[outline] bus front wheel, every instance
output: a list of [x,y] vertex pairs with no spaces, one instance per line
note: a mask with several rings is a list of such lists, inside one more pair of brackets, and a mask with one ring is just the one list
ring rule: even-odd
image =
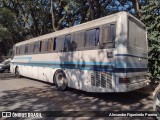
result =
[[67,79],[65,74],[62,70],[58,70],[55,74],[54,78],[54,82],[58,90],[59,90],[63,91],[67,89]]

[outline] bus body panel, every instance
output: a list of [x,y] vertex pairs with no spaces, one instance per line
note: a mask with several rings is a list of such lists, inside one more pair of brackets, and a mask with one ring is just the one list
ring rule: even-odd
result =
[[[133,18],[133,16],[129,15],[127,16],[122,18],[126,20],[122,20],[125,21],[123,24],[125,24],[125,28],[126,28],[126,24],[127,25],[127,29],[120,30],[124,32],[123,34],[125,37],[125,39],[121,38],[120,38],[119,42],[124,49],[125,47],[126,52],[124,55],[124,52],[119,52],[116,56],[116,61],[124,61],[126,62],[122,65],[123,67],[124,68],[119,70],[122,72],[124,73],[122,74],[120,74],[116,73],[117,78],[116,79],[116,87],[115,91],[121,92],[128,91],[141,88],[147,85],[148,84],[148,80],[146,76],[148,70],[147,50],[148,52],[147,39],[147,33],[146,29],[143,24],[138,21],[137,19]],[[120,78],[127,78],[129,79],[129,83],[125,84],[121,83],[120,85]],[[116,51],[121,51],[121,48],[118,50]],[[127,24],[124,23],[129,23]],[[123,31],[126,30],[128,31]],[[126,36],[127,34],[127,38]],[[121,42],[123,43],[120,43]]]
[[[107,58],[107,54],[108,52],[112,52],[114,50],[108,49],[110,50],[105,49],[101,49],[99,50],[78,51],[72,52],[65,52],[57,54],[58,53],[53,53],[41,54],[33,55],[15,56],[11,63],[12,65],[11,71],[13,73],[17,65],[19,67],[21,75],[36,79],[37,79],[53,83],[53,78],[54,74],[57,69],[63,69],[66,74],[68,81],[68,85],[69,87],[79,89],[90,92],[95,91],[93,92],[100,91],[98,92],[105,91],[103,92],[109,91],[113,91],[113,88],[106,88],[107,90],[100,88],[96,88],[95,86],[91,86],[91,73],[95,72],[95,70],[99,72],[100,68],[97,67],[97,70],[95,66],[106,65],[112,67],[114,67],[114,60],[113,58],[109,59]],[[112,71],[109,73],[113,74],[113,70],[109,70]],[[108,70],[103,68],[104,69],[103,71]],[[112,82],[112,79],[109,81]],[[90,54],[93,53],[95,54]],[[85,53],[85,58],[84,56]]]

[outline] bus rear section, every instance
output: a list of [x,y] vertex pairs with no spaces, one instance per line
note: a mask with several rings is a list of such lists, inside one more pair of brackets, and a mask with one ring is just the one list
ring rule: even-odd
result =
[[145,27],[140,21],[135,18],[131,17],[133,16],[128,16],[128,24],[127,37],[127,41],[126,54],[124,54],[118,53],[116,56],[116,63],[119,63],[121,60],[121,64],[122,63],[117,71],[116,76],[117,74],[116,81],[116,87],[115,91],[118,92],[123,92],[130,91],[141,88],[147,86],[147,85],[149,81],[146,76],[148,69],[148,64],[147,53],[148,49],[147,36],[147,32]]

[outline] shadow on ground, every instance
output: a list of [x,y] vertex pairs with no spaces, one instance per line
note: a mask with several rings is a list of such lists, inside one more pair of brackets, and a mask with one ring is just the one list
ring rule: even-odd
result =
[[[1,96],[0,103],[0,111],[8,111],[12,110],[17,111],[66,111],[152,111],[152,101],[153,97],[151,95],[143,93],[138,91],[134,91],[126,93],[89,93],[78,90],[72,89],[71,88],[66,91],[57,91],[56,87],[49,84],[43,83],[47,84],[41,88],[29,87],[21,88],[23,89],[12,90],[2,91],[3,95]],[[8,76],[10,77],[5,77],[1,80],[7,80],[13,77],[14,76]],[[34,81],[40,82],[41,81],[34,80]],[[29,80],[33,80],[34,79],[27,79]]]
[[9,80],[15,78],[15,75],[14,74],[6,73],[0,73],[0,80]]
[[28,87],[23,89],[13,90],[3,91],[3,96],[1,96],[0,103],[0,109],[1,111],[6,110],[26,110],[33,111],[38,110],[36,111],[43,110],[48,110],[52,111],[59,110],[93,110],[97,111],[95,110],[101,111],[99,110],[116,111],[124,110],[131,111],[143,111],[148,111],[152,110],[152,96],[135,91],[126,93],[89,93],[73,89],[69,89],[66,91],[57,91],[55,87],[50,85],[50,88],[48,85],[41,88]]

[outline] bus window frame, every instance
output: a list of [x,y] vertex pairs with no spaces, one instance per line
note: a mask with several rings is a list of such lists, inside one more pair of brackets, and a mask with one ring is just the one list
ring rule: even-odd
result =
[[51,52],[53,52],[53,46],[54,42],[53,44],[54,40],[53,42],[54,39],[53,38],[49,38],[48,41],[48,50],[49,54]]
[[19,49],[19,46],[14,47],[16,48],[16,55],[20,54],[18,53]]
[[100,26],[96,26],[98,27],[94,27],[89,29],[84,30],[86,31],[85,34],[85,45],[86,43],[86,32],[90,30],[97,29],[95,30],[99,29],[99,35],[98,42],[96,46],[87,46],[83,45],[85,46],[84,49],[85,50],[97,49],[95,48],[99,49],[99,45],[101,40],[101,31],[102,31]]
[[[80,30],[80,31],[73,32],[73,37],[72,37],[71,46],[72,46],[72,51],[81,51],[81,50],[84,50],[86,48],[84,46],[85,45],[85,32],[86,30]],[[83,38],[84,38],[83,43],[82,42],[83,46],[82,47],[79,47],[77,46],[77,40],[75,40],[76,34],[79,34],[80,33],[83,34]],[[82,32],[82,33],[81,32]],[[81,40],[82,41],[82,40]],[[75,45],[74,44],[75,44]],[[73,45],[74,45],[74,46]],[[76,47],[75,47],[76,46]]]
[[25,50],[25,45],[21,45],[20,48],[20,55],[23,55]]
[[[65,36],[64,45],[63,52],[68,52],[72,51],[72,35],[70,34],[66,34]],[[68,40],[66,39],[69,35],[70,37],[70,41],[69,39],[70,43],[69,44],[71,45],[66,47],[68,48],[65,48],[65,42]]]
[[18,55],[22,55],[20,54],[21,48],[21,46],[19,46],[18,53]]
[[[24,50],[24,54],[28,54],[29,52],[29,44],[24,44],[25,48]],[[26,47],[28,47],[28,51],[26,53]]]
[[[32,43],[29,43],[29,49],[28,54],[34,54],[34,42],[30,42]],[[31,46],[32,48],[33,49],[30,48]]]
[[[82,51],[86,50],[101,49],[106,49],[115,48],[116,38],[117,27],[117,23],[118,22],[114,21],[112,22],[111,22],[101,25],[93,27],[88,28],[90,29],[85,29],[78,31],[67,34],[64,34],[59,36],[55,36],[42,40],[29,43],[28,43],[24,45],[28,45],[28,53],[22,53],[25,54],[35,54],[46,53],[50,53],[65,52]],[[115,32],[114,47],[108,47],[107,45],[103,45],[103,27],[109,25],[110,27],[111,28],[111,25],[115,25]],[[75,38],[76,32],[80,33],[81,32],[82,32],[84,40],[84,45],[83,47],[79,47],[71,48],[68,50],[67,51],[65,50],[64,49],[66,36],[70,35],[71,36],[71,47],[73,47],[72,45],[75,41],[76,44]],[[97,43],[99,43],[95,46],[85,46],[86,38],[86,31],[92,30],[93,29],[99,29],[99,39]],[[58,38],[63,39],[63,43],[62,50],[56,50],[57,44],[55,41]],[[42,42],[47,40],[48,42],[48,44],[47,51],[42,51]],[[34,44],[37,42],[39,42],[39,45],[40,47],[38,52],[35,52],[34,48],[35,46]],[[53,48],[49,49],[49,44],[50,42],[48,41],[53,41],[52,47]],[[21,47],[21,46],[17,46],[16,48],[18,47],[18,51]],[[109,40],[106,41],[112,42],[113,41]],[[32,50],[30,50],[32,45],[32,48],[33,46]],[[19,53],[17,54],[16,52],[16,55],[19,55]],[[110,34],[110,38],[111,40],[111,35]],[[110,32],[111,30],[110,28]],[[55,49],[54,47],[55,45]]]
[[[33,54],[35,54],[40,53],[40,47],[41,49],[40,42],[41,41],[37,41],[33,43],[35,44],[34,45]],[[39,44],[39,48],[37,49],[34,48],[37,46],[34,46],[38,43]],[[39,51],[34,51],[37,50]]]
[[[40,45],[41,43],[40,49],[40,51],[41,53],[45,53],[49,52],[48,49],[49,43],[49,39],[48,39],[41,40],[41,41]],[[47,47],[45,51],[44,48],[43,44],[46,44],[47,41]]]
[[[65,35],[58,36],[54,37],[54,44],[53,45],[55,46],[53,48],[55,49],[53,50],[54,52],[64,52],[64,42],[65,42]],[[62,46],[60,50],[59,48],[57,49],[57,40],[61,42],[59,44],[61,44]],[[62,42],[62,43],[61,43]],[[59,46],[58,46],[59,47]],[[55,48],[54,48],[55,47]]]

